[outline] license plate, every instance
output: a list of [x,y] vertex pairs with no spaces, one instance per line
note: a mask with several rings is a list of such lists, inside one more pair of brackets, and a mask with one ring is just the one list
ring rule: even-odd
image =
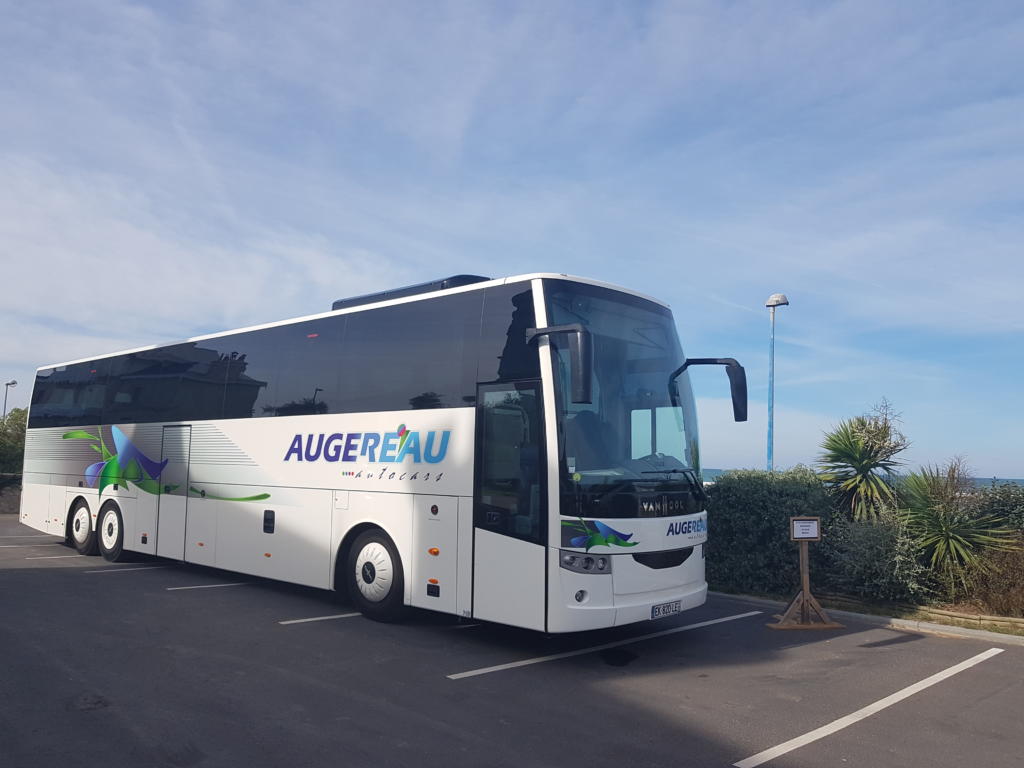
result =
[[676,614],[681,612],[681,601],[678,600],[652,606],[651,611],[651,619],[657,619]]

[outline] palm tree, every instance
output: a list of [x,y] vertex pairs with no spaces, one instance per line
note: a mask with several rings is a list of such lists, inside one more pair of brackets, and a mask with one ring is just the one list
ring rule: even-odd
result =
[[902,512],[909,533],[919,544],[932,569],[944,587],[947,599],[954,602],[958,593],[967,592],[970,574],[984,568],[983,554],[987,552],[1014,549],[1015,533],[1001,516],[979,512],[966,466],[962,459],[954,458],[944,467],[922,467],[919,472],[908,475],[901,484]]
[[826,433],[819,459],[820,477],[839,496],[842,507],[848,510],[852,518],[857,521],[875,519],[881,506],[895,502],[896,496],[893,487],[893,472],[901,464],[894,457],[908,446],[909,442],[893,424],[893,417],[887,403],[882,403],[872,415],[861,416],[842,421],[830,432]]

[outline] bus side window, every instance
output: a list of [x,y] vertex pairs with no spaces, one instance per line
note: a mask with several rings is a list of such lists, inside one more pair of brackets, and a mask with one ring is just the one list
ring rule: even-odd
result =
[[534,382],[503,385],[481,385],[478,402],[480,424],[479,485],[475,508],[475,526],[535,543],[543,543],[545,527],[544,498],[542,491],[542,443],[539,386]]

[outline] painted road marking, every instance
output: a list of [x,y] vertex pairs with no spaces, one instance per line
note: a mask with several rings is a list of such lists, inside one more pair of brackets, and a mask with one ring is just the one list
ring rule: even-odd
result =
[[761,610],[744,613],[697,623],[633,637],[613,642],[571,651],[539,657],[448,675],[448,679],[455,680],[561,659],[587,654],[619,646],[631,644],[646,640],[745,618],[761,614]]
[[53,546],[58,545],[63,543],[61,542],[46,542],[48,543],[32,544],[10,544],[0,545],[0,548],[27,548],[45,546]]
[[946,679],[1003,652],[1002,648],[992,648],[916,683],[844,717],[838,719],[826,725],[733,764],[737,768],[753,768],[856,723]]
[[359,612],[323,616],[281,621],[277,622],[280,625],[287,625],[322,621],[360,616]]
[[58,559],[69,558],[86,557],[83,555],[77,554],[75,555],[51,556],[29,556],[24,559]]
[[45,534],[32,534],[30,535],[27,534],[23,535],[0,535],[0,538],[31,538],[36,537],[55,538],[51,535]]
[[91,570],[87,570],[83,572],[89,574],[108,573],[132,571],[138,571],[158,569],[165,569],[170,566],[144,566],[142,567],[116,568],[118,567]]
[[237,586],[250,584],[247,582],[237,582],[235,583],[229,583],[213,584],[173,587],[164,588],[168,591],[173,591],[210,588],[225,587]]

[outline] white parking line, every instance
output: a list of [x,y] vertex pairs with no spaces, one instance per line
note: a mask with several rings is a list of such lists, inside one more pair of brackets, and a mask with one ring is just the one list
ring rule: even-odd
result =
[[71,558],[86,557],[83,555],[77,554],[75,555],[51,556],[29,556],[24,559],[58,559]]
[[33,534],[29,535],[27,534],[25,535],[0,535],[0,539],[13,538],[31,538],[36,537],[55,538],[51,535],[45,534]]
[[733,764],[737,768],[753,768],[838,731],[881,711],[921,691],[1003,652],[1002,648],[992,648],[916,683],[844,717],[838,719],[826,725]]
[[238,582],[234,583],[211,584],[175,587],[164,588],[168,591],[173,591],[210,588],[236,586],[249,584],[249,582]]
[[143,567],[117,568],[118,567],[91,570],[87,570],[83,572],[89,574],[108,573],[134,571],[138,571],[158,569],[165,569],[170,566],[145,566]]
[[683,626],[581,649],[529,659],[448,675],[448,679],[455,680],[561,659],[587,654],[606,649],[682,632],[749,617],[761,614],[761,610],[744,613]]
[[48,543],[30,544],[10,544],[0,545],[0,548],[26,548],[44,546],[53,546],[63,543],[61,542],[46,542]]
[[280,625],[287,625],[322,621],[360,616],[360,612],[354,612],[345,614],[322,616],[276,622]]

